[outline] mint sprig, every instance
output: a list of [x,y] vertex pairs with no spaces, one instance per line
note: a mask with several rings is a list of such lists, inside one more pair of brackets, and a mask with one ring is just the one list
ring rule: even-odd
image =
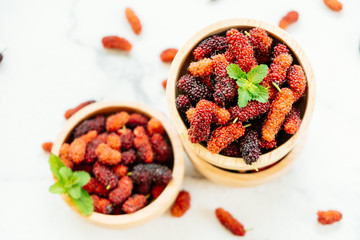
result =
[[73,172],[70,168],[66,167],[59,157],[53,154],[51,154],[49,158],[50,169],[58,181],[49,188],[49,192],[56,194],[68,194],[81,213],[85,215],[89,215],[93,212],[94,208],[93,203],[91,197],[82,187],[88,183],[90,179],[89,173],[82,171],[77,171]]
[[260,85],[261,81],[265,78],[268,72],[268,68],[267,65],[263,64],[253,68],[247,73],[243,72],[239,66],[235,64],[229,64],[227,67],[227,72],[230,78],[235,79],[239,87],[238,92],[238,107],[245,107],[250,100],[255,100],[259,102],[264,103],[268,101],[269,96],[268,92],[266,88]]

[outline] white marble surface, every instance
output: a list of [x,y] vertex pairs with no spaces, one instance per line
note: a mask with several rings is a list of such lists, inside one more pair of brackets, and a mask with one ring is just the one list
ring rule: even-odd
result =
[[[344,11],[335,14],[326,8],[321,0],[272,0],[241,1],[229,0],[198,0],[166,1],[114,0],[96,1],[82,0],[44,1],[1,0],[0,5],[0,48],[8,48],[0,68],[0,239],[193,239],[197,238],[220,239],[235,238],[218,223],[214,215],[214,208],[221,206],[228,210],[248,228],[252,228],[244,239],[264,240],[299,239],[360,239],[360,158],[357,152],[360,132],[359,79],[360,2],[356,0],[344,0]],[[110,230],[92,225],[76,215],[66,205],[59,196],[50,194],[48,188],[52,182],[46,155],[41,149],[41,143],[48,140],[54,140],[64,124],[63,114],[66,109],[88,99],[106,100],[123,99],[146,103],[168,114],[165,93],[160,84],[168,75],[169,65],[161,63],[158,55],[166,47],[182,47],[186,40],[203,27],[222,19],[233,17],[257,18],[276,24],[282,15],[293,8],[299,11],[301,19],[287,30],[302,46],[307,53],[314,67],[318,86],[317,104],[305,148],[289,172],[274,182],[258,187],[242,189],[229,188],[213,184],[202,177],[187,160],[185,180],[182,186],[192,194],[192,206],[186,215],[179,219],[172,218],[168,212],[144,226],[126,230]],[[128,54],[104,51],[100,41],[103,35],[116,34],[128,38],[133,44],[133,50]],[[317,223],[316,211],[320,209],[337,209],[343,212],[343,221],[331,226],[323,226]],[[143,33],[139,36],[134,36],[123,14],[125,6],[131,6],[143,21]]]

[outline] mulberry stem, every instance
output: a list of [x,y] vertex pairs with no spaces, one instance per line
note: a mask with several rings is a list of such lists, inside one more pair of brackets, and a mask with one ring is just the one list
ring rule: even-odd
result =
[[251,163],[253,167],[256,171],[257,173],[259,171],[257,167],[256,167],[254,162]]
[[247,125],[242,126],[245,128],[252,126],[251,125],[251,124],[247,124]]
[[272,84],[280,93],[281,91],[281,90],[278,85],[274,82]]
[[251,37],[251,35],[246,31],[243,32],[249,37]]
[[234,123],[236,123],[238,119],[238,117],[236,117],[233,122]]
[[129,172],[125,175],[130,176],[132,175],[132,172]]

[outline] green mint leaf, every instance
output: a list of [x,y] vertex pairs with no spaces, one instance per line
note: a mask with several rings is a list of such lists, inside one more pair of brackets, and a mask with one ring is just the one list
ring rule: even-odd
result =
[[250,100],[251,100],[251,96],[249,92],[247,90],[241,89],[239,87],[238,92],[238,106],[241,107],[245,107]]
[[250,70],[247,74],[247,79],[254,84],[258,84],[259,83],[265,78],[268,73],[268,69],[267,65],[263,64],[260,65],[255,67]]
[[245,87],[248,83],[248,81],[246,79],[242,78],[241,78],[236,81],[237,85],[241,88],[245,88]]
[[252,98],[257,101],[263,103],[267,102],[269,97],[269,95],[267,90],[268,89],[262,86],[257,84],[257,88],[258,88],[256,96],[253,96]]
[[79,199],[76,199],[72,198],[72,199],[74,203],[82,214],[87,216],[91,214],[93,212],[94,208],[92,199],[90,195],[85,190],[81,188],[81,195]]
[[82,187],[88,183],[91,177],[90,174],[84,171],[76,171],[72,174],[74,175],[72,176],[77,178],[77,181],[74,181],[74,183],[80,185],[78,186]]
[[238,65],[234,64],[229,64],[227,67],[227,72],[230,78],[237,79],[235,80],[242,78],[246,79],[247,76],[245,72],[242,71]]
[[64,167],[65,165],[61,160],[59,157],[54,154],[51,154],[49,157],[49,161],[48,161],[50,165],[50,168],[54,176],[59,180],[61,180],[61,177],[59,172],[60,168]]
[[256,85],[249,82],[246,87],[246,88],[249,92],[250,93],[252,98],[257,95],[258,89],[258,87]]
[[62,194],[66,193],[66,190],[62,182],[56,182],[56,183],[51,186],[50,185],[49,192],[56,194]]
[[80,187],[77,185],[73,187],[68,190],[68,192],[71,198],[75,199],[79,199],[81,196],[81,187]]
[[73,174],[72,170],[68,167],[64,166],[65,167],[61,167],[59,171],[60,176],[61,176],[65,183],[68,183]]

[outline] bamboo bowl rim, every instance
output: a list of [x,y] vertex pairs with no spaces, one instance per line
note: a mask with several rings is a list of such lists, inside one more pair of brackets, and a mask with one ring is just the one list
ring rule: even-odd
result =
[[172,63],[167,83],[166,89],[168,106],[171,118],[183,142],[189,145],[190,149],[203,159],[216,166],[227,169],[236,170],[252,170],[253,166],[246,164],[243,158],[230,157],[219,154],[213,154],[200,144],[194,144],[189,141],[187,135],[187,128],[177,110],[175,102],[177,88],[176,83],[179,77],[184,63],[189,56],[196,45],[209,36],[223,32],[231,28],[244,28],[261,27],[288,46],[299,63],[302,67],[307,78],[307,85],[306,106],[302,120],[301,126],[297,133],[292,136],[285,142],[276,148],[264,154],[261,154],[259,159],[256,163],[257,168],[262,168],[272,164],[285,156],[295,145],[300,138],[302,138],[310,122],[315,105],[316,91],[315,79],[312,67],[306,54],[297,42],[285,31],[278,27],[259,20],[249,19],[228,19],[220,21],[208,26],[201,30],[188,40],[188,41],[178,52]]
[[167,210],[174,201],[179,191],[184,178],[185,164],[184,154],[182,145],[177,133],[164,114],[144,104],[134,102],[122,101],[112,101],[108,102],[96,102],[85,107],[73,115],[66,123],[55,142],[52,149],[52,153],[58,155],[61,146],[67,139],[73,130],[80,122],[97,114],[104,113],[113,113],[121,110],[141,113],[148,117],[154,117],[160,121],[163,125],[164,129],[167,134],[172,146],[174,159],[172,174],[173,178],[159,197],[142,209],[132,214],[114,215],[108,215],[94,212],[89,216],[85,216],[81,214],[72,201],[67,195],[61,195],[65,202],[76,212],[89,221],[98,225],[111,228],[128,228],[143,224],[157,217]]

